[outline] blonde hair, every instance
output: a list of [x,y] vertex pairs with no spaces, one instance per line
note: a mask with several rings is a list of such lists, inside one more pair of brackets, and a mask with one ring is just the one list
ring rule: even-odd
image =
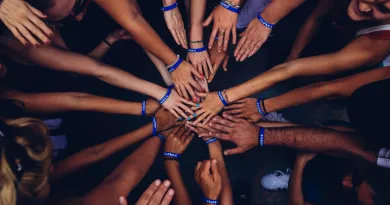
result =
[[36,166],[25,171],[19,180],[12,170],[7,158],[7,143],[3,143],[0,148],[1,153],[0,176],[0,205],[16,205],[17,199],[23,198],[24,199],[43,200],[48,196],[50,189],[48,177],[51,164],[52,150],[47,128],[43,122],[37,119],[31,118],[18,118],[20,119],[6,120],[3,121],[12,129],[12,136],[5,136],[9,137],[26,150],[27,154],[36,164]]

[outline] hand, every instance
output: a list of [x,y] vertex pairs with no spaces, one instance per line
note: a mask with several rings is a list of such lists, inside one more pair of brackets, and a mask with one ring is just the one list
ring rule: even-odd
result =
[[48,27],[40,18],[46,18],[46,16],[41,12],[33,7],[28,3],[24,1],[20,0],[3,0],[0,6],[0,19],[20,42],[26,46],[30,43],[31,44],[39,48],[40,44],[36,38],[48,45],[52,44],[48,37],[55,35]]
[[213,79],[218,70],[222,63],[224,64],[222,66],[225,72],[227,71],[227,67],[229,59],[229,54],[228,56],[227,51],[224,51],[218,52],[216,43],[214,43],[214,44],[210,50],[209,50],[211,62],[213,67],[213,71],[208,79],[209,84]]
[[213,73],[214,72],[212,66],[209,55],[207,51],[202,51],[204,52],[188,52],[187,57],[187,61],[191,63],[201,74],[206,76],[206,79],[210,78],[209,77],[209,73]]
[[188,102],[191,98],[193,102],[196,102],[197,96],[194,91],[194,88],[199,91],[201,91],[202,90],[200,85],[195,81],[193,76],[192,75],[193,73],[196,77],[200,78],[204,78],[204,76],[197,71],[194,67],[185,61],[183,61],[177,69],[171,73],[172,80],[179,95],[183,96]]
[[205,98],[204,101],[199,104],[199,106],[192,107],[191,109],[196,111],[194,117],[194,115],[187,117],[191,119],[195,117],[197,117],[198,118],[194,121],[194,125],[196,125],[203,120],[204,120],[203,124],[206,124],[212,117],[216,115],[222,110],[224,106],[216,92],[212,92],[210,93],[197,93],[198,96],[201,97]]
[[214,21],[213,29],[210,37],[209,44],[209,48],[210,50],[212,46],[218,33],[218,52],[222,52],[222,45],[225,52],[227,50],[231,31],[233,39],[233,44],[236,44],[236,27],[238,16],[238,14],[234,12],[230,11],[226,9],[220,5],[218,5],[213,11],[203,24],[205,26],[209,26],[212,21]]
[[186,119],[187,118],[187,114],[184,113],[186,112],[192,114],[194,113],[190,108],[186,106],[186,104],[188,105],[195,106],[196,104],[186,100],[177,94],[176,90],[174,89],[173,88],[170,95],[168,98],[162,105],[164,107],[172,113],[172,114],[178,118],[182,118]]
[[247,120],[252,123],[257,122],[262,118],[257,108],[257,99],[253,98],[244,98],[246,99],[239,100],[224,108],[225,109],[224,113],[238,118],[242,118]]
[[215,160],[207,160],[202,162],[198,162],[198,163],[195,169],[195,178],[202,191],[206,198],[214,200],[218,200],[220,193],[222,189],[222,180],[218,169],[217,160],[213,159]]
[[107,36],[106,40],[111,44],[113,44],[117,41],[122,40],[128,40],[132,39],[132,38],[129,33],[126,30],[122,29],[118,29],[120,30],[116,30]]
[[[162,184],[160,180],[156,180],[155,182],[148,187],[138,200],[135,205],[169,205],[172,199],[174,194],[174,190],[172,189],[167,190],[171,185],[170,181],[166,180]],[[126,203],[119,203],[122,205],[127,205],[127,201]]]
[[182,126],[174,128],[171,133],[168,134],[165,142],[164,149],[165,152],[170,152],[180,154],[182,154],[192,140],[194,136],[190,129],[182,125]]
[[176,117],[167,110],[163,108],[160,108],[155,115],[157,123],[157,131],[162,131],[166,130],[183,123],[178,121],[177,121]]
[[240,61],[241,62],[245,60],[246,58],[250,57],[256,53],[268,38],[272,30],[272,29],[269,28],[260,23],[256,16],[250,23],[244,32],[240,35],[242,37],[241,38],[234,53],[234,54],[236,61]]
[[[175,8],[171,10],[163,12],[166,23],[168,28],[175,40],[177,44],[182,46],[182,47],[186,49],[188,48],[187,41],[186,32],[184,28],[184,25],[180,11],[178,7]],[[166,6],[168,5],[163,5]]]
[[200,137],[215,137],[222,140],[227,140],[235,143],[238,147],[231,149],[227,150],[223,153],[226,155],[232,155],[245,152],[253,147],[258,146],[258,136],[260,127],[249,122],[248,121],[225,114],[223,114],[224,119],[216,115],[209,124],[209,126],[219,131],[217,133],[211,132],[207,134],[201,134]]
[[161,106],[156,100],[152,99],[148,99],[146,102],[146,114],[147,116],[151,116],[155,115],[157,111],[161,108]]
[[[206,125],[202,124],[193,125],[193,123],[189,121],[186,121],[188,122],[184,125],[186,126],[192,131],[198,134],[198,135],[205,134],[207,135],[208,133],[212,132],[216,133],[220,131],[217,130],[212,128],[207,124]],[[211,138],[204,137],[202,138],[205,142],[206,141]]]

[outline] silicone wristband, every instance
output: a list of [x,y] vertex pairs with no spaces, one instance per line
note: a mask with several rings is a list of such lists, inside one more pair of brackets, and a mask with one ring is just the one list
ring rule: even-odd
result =
[[223,98],[222,91],[218,91],[218,95],[220,99],[224,105],[224,106],[228,106],[228,104],[224,97]]
[[166,157],[172,158],[179,159],[181,155],[176,153],[168,152],[163,152],[163,156]]
[[220,4],[220,5],[226,9],[228,9],[230,11],[237,13],[239,13],[239,9],[235,8],[230,5],[225,3],[226,2],[221,1]]
[[172,91],[172,88],[174,88],[169,86],[167,92],[161,100],[159,100],[159,103],[162,104],[168,99]]
[[183,61],[180,57],[179,60],[168,69],[169,74],[170,73],[177,69]]
[[164,143],[165,140],[165,136],[161,133],[158,132],[157,135]]
[[262,147],[264,146],[264,130],[266,130],[262,127],[261,126],[259,133],[259,146]]
[[208,49],[205,47],[201,47],[203,48],[189,49],[188,48],[188,52],[196,52],[194,53],[206,51]]
[[207,145],[214,142],[218,141],[218,139],[214,137],[215,138],[212,138],[204,142],[207,144]]
[[142,101],[142,112],[141,110],[142,114],[140,115],[145,116],[146,114],[146,101]]
[[218,204],[218,200],[214,200],[206,198],[207,197],[202,197],[202,202],[210,204]]
[[258,13],[257,17],[261,24],[262,24],[267,27],[271,29],[274,27],[274,24],[269,23],[261,17],[260,13]]
[[177,2],[173,4],[168,6],[162,7],[161,9],[163,12],[171,10],[177,7],[178,7],[178,2]]
[[266,116],[269,114],[267,113],[266,112],[262,110],[261,105],[262,100],[260,97],[257,101],[256,105],[257,105],[258,112],[261,114],[259,115]]
[[152,119],[152,123],[153,127],[152,135],[156,135],[157,131],[157,120],[154,116]]

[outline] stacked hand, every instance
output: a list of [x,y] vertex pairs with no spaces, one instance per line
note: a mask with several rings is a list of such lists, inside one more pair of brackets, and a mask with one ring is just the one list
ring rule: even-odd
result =
[[[168,11],[164,11],[164,17],[168,28],[177,44],[182,46],[183,48],[187,49],[188,47],[187,43],[186,32],[184,28],[184,25],[181,14],[178,7]],[[163,6],[167,6],[169,5],[165,5]],[[173,4],[173,3],[174,2],[170,3]]]
[[257,106],[257,99],[253,98],[244,98],[246,99],[239,100],[224,108],[226,110],[224,113],[238,118],[242,118],[247,120],[250,122],[258,122],[262,117],[258,111]]
[[184,98],[179,95],[178,94],[175,89],[172,89],[170,96],[168,98],[162,105],[164,107],[168,110],[177,118],[187,118],[187,115],[189,115],[184,113],[186,112],[191,114],[195,113],[186,105],[195,106],[196,104],[184,99]]
[[220,193],[222,189],[222,180],[218,168],[217,160],[213,159],[215,160],[207,160],[202,162],[198,162],[198,163],[195,170],[195,178],[203,193],[205,197],[209,199],[216,200],[219,198]]
[[179,95],[184,97],[187,101],[192,100],[193,102],[197,102],[197,96],[195,93],[194,89],[198,91],[202,91],[202,90],[201,86],[197,83],[193,76],[194,75],[196,76],[195,77],[203,79],[205,77],[197,71],[193,66],[185,61],[183,61],[177,69],[171,73],[172,80],[175,84],[175,88]]
[[161,108],[161,105],[156,101],[152,99],[148,99],[146,102],[146,114],[147,116],[151,116],[155,115],[160,108]]
[[221,101],[217,93],[215,92],[211,92],[209,93],[197,93],[197,95],[203,98],[205,98],[203,102],[199,104],[199,106],[192,107],[192,111],[193,110],[197,111],[195,112],[196,116],[193,115],[188,117],[191,118],[191,119],[195,117],[196,117],[196,121],[195,119],[194,124],[195,125],[203,121],[205,125],[208,121],[222,110],[224,106]]
[[[215,133],[219,131],[217,130],[212,128],[207,124],[197,124],[195,127],[192,122],[188,121],[185,125],[186,126],[194,132],[198,134],[199,135],[203,135],[201,134],[208,135],[209,132]],[[203,137],[203,140],[206,141],[211,138],[205,137]]]
[[51,41],[50,42],[49,37],[54,35],[52,31],[48,27],[40,18],[47,18],[43,13],[36,9],[26,2],[21,0],[3,0],[0,6],[0,19],[20,42],[25,45],[29,44],[29,43],[37,47],[41,45],[36,38],[43,42],[47,45],[50,45]]
[[240,34],[241,38],[234,53],[234,56],[236,60],[241,62],[245,60],[246,58],[250,57],[256,53],[268,38],[272,30],[272,29],[269,28],[261,24],[259,20],[255,17],[250,23],[244,32],[241,35]]
[[222,63],[222,66],[225,72],[227,71],[227,67],[229,59],[229,54],[228,56],[227,51],[224,51],[218,52],[218,47],[217,43],[214,43],[210,50],[209,50],[211,62],[213,67],[213,72],[208,79],[209,84],[213,79],[218,70]]
[[183,125],[173,129],[170,133],[164,132],[164,135],[168,136],[165,142],[164,152],[170,152],[178,154],[182,154],[192,140],[194,136],[190,129]]
[[[191,63],[199,72],[200,73],[206,77],[206,79],[209,79],[210,74],[214,73],[213,69],[208,52],[206,51],[202,51],[204,52],[188,52],[187,57],[187,61]],[[202,48],[203,46],[203,44],[199,44],[198,48]]]
[[169,130],[169,129],[182,123],[177,121],[176,117],[173,115],[167,110],[163,108],[160,108],[157,112],[155,116],[157,121],[157,131],[162,131]]

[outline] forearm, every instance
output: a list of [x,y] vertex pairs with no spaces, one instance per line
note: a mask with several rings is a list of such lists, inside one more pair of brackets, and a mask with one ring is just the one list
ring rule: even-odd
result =
[[211,143],[208,145],[209,149],[210,159],[217,159],[219,172],[221,176],[222,180],[222,188],[220,196],[220,204],[223,205],[232,205],[234,204],[232,190],[229,177],[224,160],[222,148],[220,142],[213,142],[215,143]]
[[134,131],[107,141],[101,144],[96,145],[85,149],[69,157],[64,160],[57,163],[51,177],[54,179],[57,179],[64,176],[74,172],[83,168],[106,158],[111,155],[131,145],[144,139],[152,134],[152,124],[150,123]]
[[203,41],[203,24],[206,7],[206,0],[199,0],[197,1],[190,1],[190,41]]
[[294,9],[304,2],[304,0],[293,0],[289,1],[281,0],[273,0],[262,12],[262,17],[270,23],[275,24],[278,22],[289,13]]
[[266,128],[264,136],[264,144],[268,146],[281,146],[288,147],[299,150],[305,150],[318,153],[344,153],[362,158],[372,163],[376,163],[376,156],[372,153],[364,150],[363,144],[358,139],[355,133],[342,132],[331,130],[332,129],[320,128],[294,127],[285,127],[283,128]]
[[146,53],[152,62],[156,67],[159,72],[167,86],[172,85],[173,83],[171,76],[167,69],[165,64],[159,59],[152,54],[145,50]]
[[317,31],[320,25],[320,23],[321,21],[316,20],[318,19],[311,19],[309,18],[300,30],[290,52],[290,56],[293,56],[297,58],[301,55],[302,52],[312,39],[314,35]]
[[167,173],[169,179],[172,183],[172,186],[175,191],[174,202],[175,205],[190,205],[193,203],[192,202],[186,187],[181,175],[180,170],[180,166],[178,162],[176,161],[166,161],[164,162]]
[[152,165],[159,151],[161,144],[161,140],[157,137],[153,137],[144,142],[141,146],[130,155],[100,184],[84,197],[84,204],[112,204],[113,201],[117,201],[120,196],[127,196],[132,189],[138,184],[146,174]]
[[109,40],[105,40],[108,42],[102,41],[94,50],[93,50],[89,53],[87,55],[92,58],[97,59],[99,59],[103,57],[107,52],[110,49],[111,45],[115,42],[111,41],[113,42],[109,42],[107,41]]
[[135,102],[130,102],[97,96],[85,93],[25,93],[14,91],[7,91],[1,94],[2,98],[10,99],[14,99],[23,102],[24,108],[28,112],[40,114],[48,114],[61,112],[76,111],[90,111],[107,113],[118,114],[141,115],[142,106],[141,103]]
[[304,197],[302,191],[302,183],[304,167],[306,166],[306,161],[302,160],[299,156],[296,159],[294,167],[290,178],[289,185],[288,194],[289,192],[289,205],[304,205]]
[[348,97],[356,90],[362,86],[370,83],[390,78],[390,67],[385,67],[383,68],[375,69],[350,76],[327,82],[322,83],[318,83],[300,88],[294,90],[279,96],[265,100],[264,105],[269,113],[270,112],[277,111],[286,108],[307,103],[312,101],[326,98],[343,97]]
[[118,0],[114,1],[104,0],[94,0],[99,5],[123,28],[129,32],[134,40],[146,50],[161,60],[166,64],[170,64],[176,60],[176,56],[174,52],[162,41],[158,35],[143,17],[141,13],[135,0]]

